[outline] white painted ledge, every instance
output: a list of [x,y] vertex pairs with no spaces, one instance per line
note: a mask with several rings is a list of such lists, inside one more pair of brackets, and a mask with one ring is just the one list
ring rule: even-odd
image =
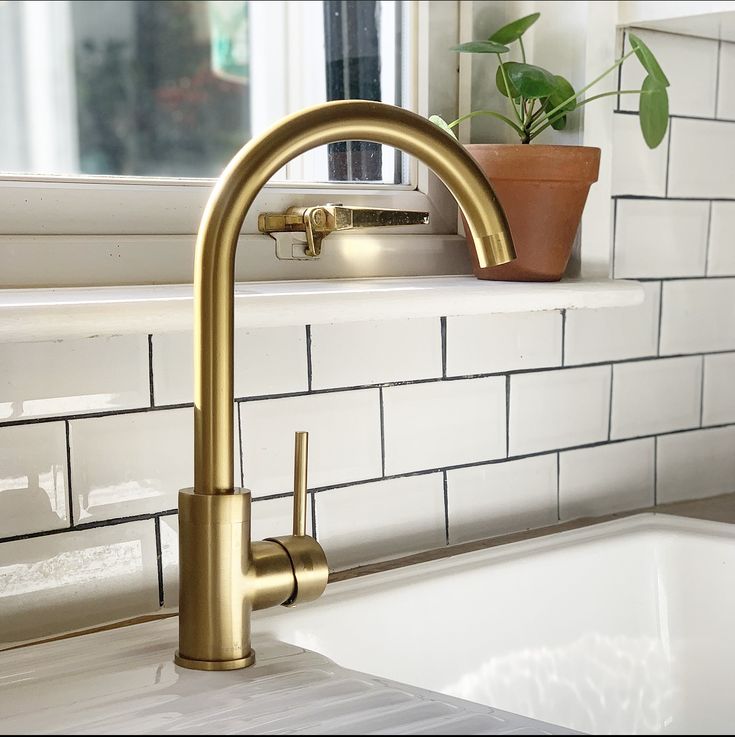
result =
[[[235,289],[235,318],[237,327],[262,327],[423,317],[487,314],[563,309],[600,308],[630,306],[642,303],[644,292],[638,282],[619,280],[566,280],[556,283],[495,282],[481,281],[469,276],[325,280],[239,283]],[[0,342],[25,341],[137,333],[156,333],[191,329],[193,317],[192,285],[169,285],[47,289],[0,289]]]

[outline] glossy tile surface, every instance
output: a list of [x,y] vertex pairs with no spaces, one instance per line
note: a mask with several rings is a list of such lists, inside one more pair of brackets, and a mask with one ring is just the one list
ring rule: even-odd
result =
[[122,336],[29,343],[0,343],[0,421],[46,416],[52,416],[149,406],[148,344],[146,335]]
[[[284,327],[243,329],[235,330],[234,359],[234,391],[236,397],[255,396],[303,391],[307,389],[306,333],[302,325]],[[154,388],[155,401],[157,405],[193,402],[193,345],[191,332],[157,333],[152,339]]]
[[385,472],[389,475],[498,458],[506,455],[505,422],[505,377],[490,377],[484,378],[388,387],[383,390],[385,441]]
[[159,606],[157,565],[154,520],[144,520],[106,527],[77,530],[0,544],[0,645],[43,637],[155,611]]
[[177,508],[178,489],[192,486],[193,480],[193,411],[185,408],[77,420],[70,423],[70,440],[75,520],[82,522],[125,517]]
[[451,317],[447,317],[447,376],[457,376],[488,373],[561,365],[561,340],[562,320],[560,311],[549,312],[533,312],[516,314]]
[[510,455],[519,455],[553,449],[598,442],[607,438],[610,388],[610,366],[597,366],[593,367],[513,375],[510,380],[510,424],[509,431]]
[[0,538],[67,527],[69,523],[65,426],[63,422],[46,423],[12,426],[0,428]]
[[446,541],[442,473],[421,475],[323,491],[316,495],[317,537],[325,550],[331,570],[344,569],[378,560],[394,558],[420,551],[443,546]]
[[434,317],[421,319],[346,323],[311,326],[312,388],[319,389],[354,386],[441,377],[442,368],[440,321]]
[[640,131],[638,117],[634,115],[614,114],[613,149],[617,151],[626,151],[626,156],[614,156],[612,164],[612,195],[643,195],[661,197],[666,196],[667,158],[667,151],[669,131],[665,139],[656,149],[652,150],[647,147]]
[[523,459],[447,471],[449,543],[453,544],[551,524],[557,521],[557,464],[556,453]]

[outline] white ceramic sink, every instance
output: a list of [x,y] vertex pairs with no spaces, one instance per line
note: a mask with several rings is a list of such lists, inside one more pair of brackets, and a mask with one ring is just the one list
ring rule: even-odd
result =
[[670,733],[733,733],[732,692],[735,676],[735,526],[659,515],[640,516],[428,563],[331,585],[321,601],[300,609],[274,610],[255,616],[255,645],[265,633],[321,653],[344,666],[587,732],[621,734]]

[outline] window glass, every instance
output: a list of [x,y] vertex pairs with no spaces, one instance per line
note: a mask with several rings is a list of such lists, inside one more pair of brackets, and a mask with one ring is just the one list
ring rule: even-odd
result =
[[[335,0],[290,2],[226,0],[73,0],[0,2],[0,122],[0,172],[48,175],[96,175],[199,178],[216,176],[242,145],[284,115],[311,104],[338,99],[368,99],[400,104],[406,98],[402,51],[403,3],[374,0]],[[395,184],[407,182],[406,163],[397,151],[370,142],[337,143],[309,153],[287,167],[277,178],[294,181],[364,181]]]

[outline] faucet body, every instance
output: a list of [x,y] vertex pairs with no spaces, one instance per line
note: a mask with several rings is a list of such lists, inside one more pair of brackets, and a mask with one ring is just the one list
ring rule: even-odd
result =
[[234,263],[238,236],[246,214],[258,192],[277,171],[295,157],[316,146],[344,140],[364,140],[387,144],[413,155],[431,168],[452,192],[466,218],[480,265],[491,266],[514,259],[513,245],[505,216],[487,180],[468,153],[450,136],[424,118],[403,109],[381,103],[364,101],[339,101],[317,106],[289,116],[239,151],[221,175],[206,206],[197,237],[194,280],[195,460],[194,488],[180,491],[180,643],[175,662],[188,667],[214,671],[249,666],[254,660],[250,642],[250,614],[255,609],[310,600],[322,594],[327,578],[326,557],[316,541],[296,528],[293,535],[251,544],[250,527],[250,491],[234,487],[233,364],[234,296]]

